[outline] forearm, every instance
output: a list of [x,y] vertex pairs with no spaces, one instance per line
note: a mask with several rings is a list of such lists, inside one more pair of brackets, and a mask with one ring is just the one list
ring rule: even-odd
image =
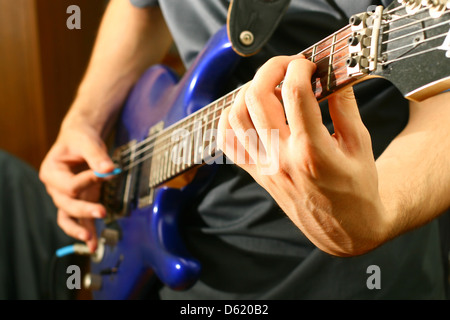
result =
[[402,133],[394,140],[376,162],[379,180],[379,187],[380,195],[388,216],[389,226],[388,238],[392,237],[422,225],[435,218],[441,213],[450,207],[450,122],[450,94],[446,93],[429,99],[421,103],[411,103],[409,123]]
[[115,0],[110,2],[101,24],[88,68],[77,92],[76,97],[68,115],[64,123],[75,121],[80,117],[84,121],[90,121],[93,126],[97,128],[102,135],[106,134],[113,121],[111,121],[117,114],[129,90],[145,69],[151,65],[160,62],[169,48],[172,40],[169,32],[165,24],[159,8],[138,9],[132,6],[128,0]]

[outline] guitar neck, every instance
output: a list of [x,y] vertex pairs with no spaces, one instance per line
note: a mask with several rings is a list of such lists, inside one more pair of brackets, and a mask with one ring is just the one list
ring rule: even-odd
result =
[[[217,129],[221,113],[227,107],[232,105],[240,87],[213,102],[180,121],[158,132],[156,137],[151,137],[151,147],[145,146],[147,155],[142,160],[151,161],[150,186],[155,187],[170,180],[195,166],[207,163],[211,163],[222,157],[222,152],[216,146]],[[339,89],[350,84],[364,76],[363,74],[348,76],[347,71],[347,59],[349,55],[349,46],[347,42],[352,32],[350,26],[347,26],[300,53],[316,64],[317,68],[311,80],[312,88],[318,101],[323,100]]]
[[351,26],[347,26],[302,52],[305,57],[316,64],[317,68],[312,78],[312,88],[318,101],[322,101],[336,91],[355,82],[367,74],[356,74],[349,76],[347,72],[347,61],[350,55],[348,42],[352,34]]

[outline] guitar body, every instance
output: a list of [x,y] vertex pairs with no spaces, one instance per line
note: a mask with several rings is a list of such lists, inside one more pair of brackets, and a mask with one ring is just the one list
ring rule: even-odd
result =
[[[178,218],[190,200],[201,191],[211,177],[215,166],[209,165],[198,168],[195,177],[188,185],[177,188],[159,186],[152,191],[152,198],[148,206],[138,207],[139,196],[137,188],[130,188],[126,201],[122,202],[124,215],[96,221],[99,239],[106,238],[101,244],[100,256],[91,262],[90,282],[97,281],[97,290],[93,290],[93,299],[124,299],[139,298],[142,293],[142,288],[157,278],[173,289],[180,290],[190,287],[198,278],[201,271],[200,263],[189,255],[182,242],[178,228]],[[180,81],[172,71],[163,66],[153,66],[141,77],[132,90],[124,106],[116,131],[115,149],[132,141],[140,142],[149,136],[149,130],[159,124],[163,123],[163,127],[167,127],[186,117],[214,100],[219,93],[217,89],[221,87],[240,58],[231,47],[224,27],[210,40],[193,65]],[[137,166],[122,173],[120,179],[130,179],[134,185],[140,185],[136,178],[142,174],[143,169]],[[114,236],[112,240],[107,238],[111,231]]]

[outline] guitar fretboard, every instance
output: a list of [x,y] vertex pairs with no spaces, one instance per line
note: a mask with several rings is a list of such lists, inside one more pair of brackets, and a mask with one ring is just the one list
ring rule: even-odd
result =
[[[148,146],[145,142],[139,144],[139,150],[134,152],[137,156],[129,162],[128,167],[134,166],[133,164],[145,161],[150,162],[150,173],[149,184],[151,188],[160,185],[192,167],[210,162],[222,156],[222,151],[217,149],[216,142],[218,124],[222,111],[233,103],[240,87],[232,92],[220,98],[180,121],[148,137]],[[348,40],[351,34],[351,26],[347,26],[300,53],[318,66],[311,80],[313,90],[318,101],[325,99],[331,94],[341,88],[348,85],[357,80],[364,75],[348,77],[347,72],[347,58],[349,57]]]

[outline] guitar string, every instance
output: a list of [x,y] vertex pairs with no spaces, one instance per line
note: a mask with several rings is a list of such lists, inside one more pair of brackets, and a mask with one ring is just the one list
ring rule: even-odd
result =
[[[331,45],[323,49],[310,57],[311,61],[317,56],[326,50],[330,47],[335,45],[333,42]],[[159,172],[157,177],[160,181],[161,178],[165,179],[167,172]],[[230,102],[226,103],[221,106],[222,109],[226,107],[228,105],[232,103],[233,103],[234,99],[232,98]],[[402,9],[402,6],[398,6],[400,7],[394,8],[394,9],[387,12],[387,13],[391,13],[400,9]],[[215,122],[217,118],[213,115],[214,120],[210,121],[211,122]],[[234,96],[237,91],[241,88],[237,88],[235,92],[232,92]],[[332,61],[332,65],[338,63],[338,61]],[[324,58],[319,60],[317,63],[321,61],[322,60],[329,58],[327,57]],[[220,150],[219,151],[215,151],[216,154],[221,153]],[[333,55],[337,53],[338,52],[334,52],[330,54]],[[209,117],[210,112],[209,111],[206,117]],[[339,51],[344,49],[346,48],[342,48],[337,51]],[[218,112],[215,109],[213,113],[214,113]],[[218,104],[217,102],[215,106],[217,108]],[[316,45],[316,48],[319,44],[320,46],[320,43]],[[328,40],[326,38],[324,42]],[[137,149],[136,145],[134,147]],[[340,59],[340,61],[342,60],[344,59]],[[161,136],[163,135],[159,135],[157,136]],[[172,171],[173,173],[173,169],[172,167]],[[307,50],[303,51],[306,52]],[[345,59],[347,58],[346,56]],[[343,68],[338,68],[341,69]]]
[[[318,46],[322,43],[327,41],[328,40],[333,36],[340,33],[346,29],[350,28],[350,25],[347,25],[322,41],[317,44],[316,44],[305,50],[303,51],[305,52],[312,49],[313,47],[317,47]],[[429,9],[426,7],[419,9],[419,12],[410,13],[399,17],[399,18],[389,21],[389,23],[391,23],[417,14],[420,12]],[[334,45],[346,39],[344,35],[344,38],[342,38],[328,46],[317,52],[311,58],[318,56],[320,54]],[[388,11],[385,13],[389,14],[398,10],[403,9],[404,9],[404,6],[399,6]],[[146,142],[145,139],[138,144],[133,146],[133,147],[137,148],[142,144]],[[423,19],[412,23],[418,23],[426,20],[428,19]],[[123,152],[124,154],[128,151],[124,150]],[[323,58],[327,60],[328,57]],[[386,33],[390,32],[389,29]],[[381,26],[388,25],[386,24],[385,24]],[[150,138],[150,136],[146,138]],[[320,61],[323,59],[319,60]]]
[[406,55],[404,56],[384,62],[379,63],[384,66],[390,64],[390,63],[399,61],[416,56],[422,54],[423,54],[434,51],[440,48],[440,46],[436,46],[438,47],[429,48],[429,49],[414,53]]
[[[165,132],[160,134],[157,138],[161,138],[156,141],[155,140],[153,144],[145,145],[144,148],[131,155],[136,157],[147,151],[153,147],[156,147],[151,150],[152,154],[147,154],[150,156],[159,153],[164,150],[171,147],[171,144],[167,145],[166,142],[169,138],[172,138],[172,136],[166,134],[169,132]],[[209,119],[209,116],[216,113],[217,109],[206,108],[202,110],[208,110],[206,114],[202,114],[200,118],[208,118],[208,120],[204,123],[200,120],[198,121],[203,123],[199,128],[193,130],[189,130],[191,126],[195,126],[192,122],[175,130],[181,130],[185,129],[190,132],[194,135],[200,131],[206,128],[211,124],[217,121],[221,117],[214,115],[212,119]],[[347,56],[346,56],[338,60],[333,61],[333,64],[338,64],[347,59]],[[234,97],[233,99],[222,106],[228,107],[234,102]],[[337,71],[347,68],[344,66],[339,68],[333,69],[334,72],[339,72]],[[123,162],[129,161],[130,157],[125,157],[122,161]],[[319,90],[315,90],[315,94],[319,93]],[[160,146],[159,149],[155,146]],[[163,138],[164,134],[167,136]],[[333,82],[337,82],[334,79]],[[177,144],[177,141],[173,142]]]
[[[418,23],[427,22],[425,21],[436,19],[431,16],[429,16],[420,20],[417,20],[401,26],[394,28],[388,30],[384,32],[384,34],[388,34],[392,32],[401,31],[401,30],[409,27],[414,25]],[[389,24],[391,24],[400,20],[402,18],[397,19],[389,20]],[[443,12],[440,18],[445,15],[449,13],[450,13],[450,11],[446,10],[447,11]],[[404,16],[404,18],[410,17],[412,16],[411,14],[408,16]],[[422,12],[418,12],[413,15],[420,13]]]
[[[196,160],[195,156],[201,153],[203,159],[206,149],[209,148],[207,155],[212,157],[211,142],[205,149],[203,142],[201,146],[197,145],[198,147],[202,147],[202,150],[197,150],[193,149],[196,143],[192,141],[198,138],[198,134],[202,132],[206,127],[205,135],[208,130],[208,126],[217,122],[220,118],[221,112],[227,107],[234,103],[234,98],[228,102],[216,107],[217,108],[207,113],[209,115],[213,114],[213,118],[209,120],[204,124],[202,123],[197,129],[191,130],[187,130],[188,126],[178,129],[186,129],[187,133],[178,140],[172,141],[165,143],[169,137],[171,140],[174,136],[167,136],[160,140],[157,141],[152,145],[156,147],[146,154],[136,160],[125,165],[122,170],[128,170],[136,165],[145,161],[151,158],[155,155],[159,155],[164,157],[171,153],[176,145],[184,144],[186,138],[189,139],[190,146],[188,150],[191,151],[190,157],[194,152],[194,159],[190,158],[190,162],[187,158],[187,161],[183,162],[183,165],[193,165],[198,164]],[[336,71],[341,70],[346,68],[346,66],[336,69]],[[219,149],[214,149],[214,153],[218,153]],[[213,125],[210,129],[217,130]],[[188,127],[196,125],[191,123]],[[316,95],[319,91],[315,91]],[[336,80],[332,81],[336,83]],[[220,113],[218,112],[220,108]],[[204,143],[204,138],[202,140]],[[134,156],[138,154],[133,154]],[[341,60],[345,60],[346,58]]]
[[[386,12],[388,14],[390,14],[394,12],[398,11],[402,9],[406,9],[406,7],[405,6],[400,4],[401,5],[399,5],[396,7],[395,7],[392,9]],[[423,8],[426,9],[430,9],[427,7]],[[421,7],[420,11],[422,9]]]
[[[150,144],[143,147],[145,147],[146,148],[140,150],[132,155],[134,156],[138,156],[149,149],[155,146],[155,144]],[[413,44],[416,45],[429,41],[433,40],[440,37],[442,37],[446,34],[444,34],[431,38],[429,38],[423,41]],[[347,59],[347,55],[346,57],[333,61],[333,65],[337,65],[344,60]],[[207,113],[202,115],[203,118],[208,116],[216,110],[211,110]],[[341,70],[347,67],[345,66],[339,68],[333,69],[333,72],[336,73],[340,70]],[[189,123],[185,127],[181,126],[181,127],[177,129],[186,129],[192,125],[193,124]],[[161,139],[158,140],[158,144],[162,144],[161,143],[166,141],[169,137],[165,138],[167,139]],[[216,120],[217,119],[214,119],[210,121],[205,123],[205,125],[209,125],[212,122]],[[162,149],[153,149],[153,152],[156,153]],[[161,132],[161,134],[156,137],[160,138],[164,135]],[[127,161],[128,159],[123,157],[122,161]],[[341,81],[344,81],[348,79],[349,78],[346,78]],[[317,91],[314,93],[316,94],[319,92]],[[346,48],[342,48],[340,50],[344,49]],[[326,59],[322,59],[320,60],[324,60]],[[336,80],[333,81],[336,82]]]
[[[401,9],[404,9],[407,13],[406,15],[398,16],[397,19],[390,20],[390,22],[394,22],[399,20],[403,18],[407,18],[424,12],[425,11],[430,10],[433,8],[429,6],[423,6],[412,11],[408,13],[406,10],[408,9],[403,5],[400,5],[400,6],[393,9],[384,13],[385,14],[392,14],[392,13]],[[448,12],[448,6],[446,10],[444,7],[442,11],[441,9],[441,16],[446,13]],[[435,18],[430,15],[431,20],[432,19],[436,19]]]
[[[143,145],[160,136],[163,132],[161,131],[149,136],[144,140],[130,147],[136,150]],[[330,48],[334,45],[335,46],[341,42],[348,39],[347,35],[346,35],[328,46],[317,52],[313,55],[306,58],[310,59],[314,58],[320,55],[321,53]],[[334,34],[338,34],[342,32],[346,29],[350,27],[348,25],[339,30],[332,35],[315,45],[303,51],[305,53],[310,50],[315,46],[316,47],[325,42],[334,36]],[[328,60],[331,54],[327,56],[314,62],[317,63],[326,60]],[[133,150],[123,150],[121,155],[131,154]],[[345,46],[333,52],[332,55],[334,55],[342,50],[347,48],[349,46]],[[191,116],[195,116],[195,112],[189,116],[183,119],[183,122]],[[165,130],[171,127],[163,129]],[[214,102],[210,104],[209,105],[213,104]],[[201,110],[197,111],[198,112]]]
[[[201,109],[202,111],[208,110],[205,114],[205,111],[202,115],[200,112],[194,116],[198,116],[201,115],[201,118],[209,118],[210,115],[215,112],[215,110],[210,108],[205,107],[207,108]],[[137,156],[138,156],[149,149],[150,149],[155,146],[156,141],[152,141],[155,142],[154,144],[141,145],[145,147],[132,155],[136,157]],[[337,65],[342,62],[342,61],[347,59],[347,56],[343,57],[343,58],[336,60],[333,61],[333,64]],[[193,123],[188,123],[184,126],[185,127],[181,126],[175,129],[186,129],[193,125],[191,124]],[[157,138],[161,138],[165,134],[169,132],[160,132],[160,133],[157,137]],[[168,137],[165,139],[159,139],[157,143],[160,144],[166,141]],[[208,125],[212,122],[216,120],[214,119],[211,120],[206,122],[203,126],[207,126]],[[334,72],[344,69],[342,68],[336,68],[332,70],[336,71]],[[227,103],[227,106],[232,105],[230,104],[235,101],[234,100],[229,102],[231,103]],[[128,159],[123,157],[122,161],[127,161]],[[153,148],[153,152],[157,152],[160,150],[154,149]],[[194,132],[203,129],[201,128],[194,130]]]
[[[449,23],[448,21],[443,21],[443,22],[418,30],[414,31],[399,37],[381,42],[381,44],[387,44],[395,40],[397,40],[409,37],[413,35],[414,34],[430,30],[434,28],[439,27],[446,24],[450,24]],[[450,14],[450,11],[449,12]]]
[[[333,46],[346,39],[346,37],[343,37],[330,45],[310,57],[307,59],[312,59],[320,54],[324,51]],[[156,150],[156,149],[152,150],[153,152],[149,154],[146,157],[138,159],[140,160],[137,164],[149,158],[154,154],[161,150],[163,150],[166,148],[161,148],[163,149]],[[155,138],[158,138],[162,136],[164,132],[160,132],[156,135],[150,139],[148,139],[148,138],[141,143],[142,146],[145,142],[146,143]],[[320,61],[328,59],[329,57],[330,56],[335,54],[339,51],[344,49],[347,47],[343,47],[336,51],[337,52],[333,52],[327,57],[323,58],[317,61],[316,63],[320,62]],[[400,60],[399,59],[395,59],[395,60],[388,61],[381,63],[384,65],[396,61]],[[133,156],[136,156],[146,151],[146,150],[141,150],[137,153],[133,154]],[[421,43],[425,42],[429,40],[433,40],[434,39],[429,39],[418,43],[410,44],[413,45],[417,45]],[[146,146],[147,150],[153,146],[156,144],[154,144],[151,146]],[[440,24],[432,26],[434,27],[434,28],[439,26],[443,24],[442,23]],[[423,19],[418,21],[414,23],[418,23],[427,19]],[[208,123],[208,124],[217,120],[217,118],[212,120]],[[127,168],[127,169],[131,168],[132,161]],[[136,151],[137,150],[139,146],[134,146]],[[329,40],[330,36],[329,38],[325,39],[322,43],[328,40]],[[401,59],[405,59],[409,57],[410,56],[406,56]],[[428,50],[431,51],[437,48],[435,48]],[[131,155],[132,151],[127,152]],[[416,54],[420,54],[425,52],[420,52]],[[334,69],[335,72],[340,69]],[[396,39],[392,39],[389,41],[393,41]],[[334,64],[338,62],[334,61],[333,61]],[[160,143],[160,140],[158,140],[158,143]],[[124,159],[125,162],[128,159]],[[442,37],[443,35],[438,36]],[[185,127],[183,128],[187,128],[189,127]],[[334,36],[333,34],[331,37]],[[190,126],[190,124],[187,125]]]
[[[217,112],[217,108],[222,100],[219,102],[214,102],[204,107],[192,114],[188,117],[184,118],[182,122],[175,123],[174,125],[170,126],[159,132],[154,138],[160,138],[166,135],[165,139],[160,139],[156,141],[152,144],[143,145],[144,149],[139,150],[139,152],[133,154],[133,156],[137,156],[150,149],[156,145],[166,141],[169,137],[168,133],[172,133],[178,130],[184,130],[182,129],[188,130],[192,126],[192,122],[187,121],[192,119],[192,115],[199,116],[200,114],[202,118],[208,117],[213,113]],[[231,101],[226,101],[222,105],[230,106],[234,101],[233,97]],[[157,149],[153,149],[153,151],[157,152]],[[234,92],[240,89],[240,88],[234,90]],[[128,160],[126,157],[122,160]],[[230,96],[228,95],[225,97],[227,98]],[[207,122],[208,125],[211,121]],[[177,128],[175,127],[180,126]]]
[[[142,158],[140,158],[134,162],[130,162],[127,166],[122,169],[124,170],[128,170],[135,166],[136,165],[148,159],[158,152],[154,151],[156,152],[151,152],[147,154]],[[399,58],[383,63],[384,65],[392,62],[401,60],[418,55],[427,53],[437,49],[440,47],[436,47],[425,50],[422,50],[422,51]],[[179,141],[175,141],[175,142],[171,144],[168,146],[166,145],[161,149],[159,151],[167,149],[168,152],[174,144],[176,144],[180,143]],[[231,101],[218,107],[222,109],[222,110],[227,106],[231,104],[234,101]],[[213,123],[219,119],[220,117],[220,113],[219,115],[209,122],[209,123]],[[188,162],[190,163],[183,163],[183,165],[185,165],[189,166],[198,164],[194,162],[194,163]],[[215,148],[214,152],[216,153],[221,150]],[[217,113],[218,109],[216,109],[213,113]],[[192,138],[190,137],[191,133],[189,133],[189,138]],[[212,156],[211,153],[210,156]],[[206,150],[201,150],[204,151]]]
[[[318,56],[324,51],[332,47],[332,45],[329,45],[314,55],[310,57],[308,57],[308,59],[317,57]],[[344,35],[344,37],[340,39],[335,42],[335,45],[339,43],[340,42],[344,41],[347,39]],[[314,62],[318,63],[329,58],[329,56],[327,57],[326,57]],[[333,53],[333,54],[343,49],[345,49],[345,47],[344,47]],[[304,52],[308,51],[308,49],[307,49],[302,52]],[[122,153],[126,153],[125,149]],[[144,140],[140,142],[142,143],[145,142]],[[187,119],[189,116],[184,119],[188,120]],[[326,39],[322,41],[325,41],[329,38]],[[135,147],[139,147],[137,146],[135,145]],[[319,42],[318,46],[320,44]],[[150,137],[151,136],[147,137],[150,138]],[[192,113],[191,116],[193,115]],[[168,129],[167,127],[166,129]]]
[[[413,46],[417,46],[424,43],[438,39],[446,36],[447,34],[448,33],[444,33],[428,38],[424,39],[415,43],[408,44],[401,47],[396,48],[388,51],[384,52],[384,54],[387,54],[400,50]],[[393,59],[389,61],[390,63],[398,60]]]
[[[166,150],[171,150],[174,145],[181,143],[180,140],[183,141],[187,137],[192,135],[192,138],[194,138],[196,134],[202,132],[205,126],[199,128],[194,130],[189,131],[187,126],[183,128],[177,128],[182,130],[184,129],[189,132],[179,140],[171,141],[167,144],[167,143],[162,144],[169,139],[173,139],[173,135],[176,130],[172,134],[165,137],[161,140],[157,140],[152,146],[160,146],[159,150],[156,148],[147,153],[141,158],[127,164],[122,170],[128,170],[133,166],[146,160],[156,154],[162,154],[161,150],[162,151]],[[206,128],[210,124],[214,124],[220,117],[220,113],[217,117],[215,114],[219,111],[224,111],[222,110],[231,105],[234,101],[234,99],[228,102],[223,104],[219,106],[215,106],[215,110],[208,112],[208,117],[213,114],[213,118],[205,123]],[[208,130],[212,130],[216,129],[215,128],[206,129],[205,134]],[[142,155],[143,151],[142,153],[138,155]],[[144,151],[148,151],[148,149]],[[148,148],[148,146],[145,147]]]
[[[175,145],[179,143],[178,141],[172,141],[169,145],[165,144],[162,147],[153,149],[152,151],[142,158],[139,159],[133,164],[137,164],[144,161],[149,158],[156,154],[160,153],[162,151],[169,151]],[[216,115],[214,114],[218,112],[217,105],[215,109],[208,113],[208,119],[209,115],[214,113],[212,120],[206,122],[206,129],[209,124],[214,123],[220,118],[220,114]],[[191,129],[192,133],[188,133],[190,139],[192,134],[192,138],[194,138],[198,131],[204,130],[205,126],[204,125],[192,131]],[[222,110],[233,103],[233,99],[231,101],[220,106]],[[157,144],[161,145],[163,141],[170,137],[168,136],[162,141],[159,139]],[[129,162],[131,163],[123,169],[130,169],[133,163]],[[417,53],[418,54],[424,53],[424,51]],[[193,124],[190,124],[189,127],[194,126]],[[433,48],[428,51],[434,50],[436,48]],[[337,70],[345,68],[338,68]],[[185,136],[183,139],[187,138]],[[204,143],[201,145],[204,146]],[[184,128],[179,128],[182,129]]]
[[[142,146],[159,137],[163,132],[158,132],[153,135],[148,136],[147,138],[137,144],[133,145],[132,147],[134,150],[126,150],[122,151],[122,154],[130,154],[130,156],[135,149],[136,150]],[[336,41],[320,50],[310,57],[307,58],[311,60],[330,48],[349,38],[345,35],[344,37]],[[321,44],[327,41],[335,35],[337,35],[350,27],[347,25],[340,30],[336,32],[332,35],[315,45],[304,51],[305,53],[314,47],[317,47]],[[347,48],[349,46],[345,46],[334,52],[331,52],[328,56],[313,62],[318,63],[324,60],[326,60],[332,55],[334,55],[340,51]],[[389,21],[389,23],[403,19],[409,16],[417,14],[417,12],[406,15],[400,17],[400,18]],[[424,18],[426,19],[419,20],[407,25],[408,26],[428,20],[429,18]],[[419,11],[429,10],[426,7],[419,10]],[[391,32],[393,30],[387,30],[384,34]],[[391,13],[396,10],[395,9],[387,12],[387,13]],[[396,38],[388,41],[391,42],[397,40]],[[430,28],[438,27],[436,25]],[[402,9],[401,5],[398,9]],[[402,35],[401,38],[405,38]],[[449,12],[447,11],[445,14]],[[398,28],[395,29],[398,30]]]
[[[162,143],[172,136],[167,136],[162,141],[158,140],[153,146],[160,145],[160,149],[156,148],[152,150],[144,156],[130,163],[123,168],[123,170],[128,170],[132,167],[150,158],[154,155],[160,153],[163,151],[170,151],[174,145],[181,143],[178,141],[173,141],[168,144],[161,145]],[[227,103],[214,107],[217,108],[208,113],[208,116],[214,113],[213,119],[206,122],[206,126],[212,123],[214,123],[220,118],[220,114],[215,115],[219,110],[218,108],[222,109],[222,110],[230,105],[235,101],[233,99]],[[437,49],[437,47],[426,50],[423,50],[419,52],[414,54],[410,54],[404,57],[400,58],[384,63],[385,64],[395,61],[401,60],[410,57],[417,55],[426,53]],[[183,137],[182,140],[188,136],[194,138],[197,133],[205,128],[205,126],[202,126],[188,133],[188,135]],[[335,70],[336,73],[339,69],[343,69],[347,67],[342,67]],[[179,128],[188,130],[186,129],[189,127]],[[351,79],[348,77],[342,80]],[[192,124],[189,125],[192,126]]]
[[[396,22],[405,18],[408,18],[424,12],[425,11],[429,10],[429,8],[427,7],[423,7],[417,10],[417,11],[404,14],[405,15],[398,16],[395,18],[391,20],[388,21],[391,23]],[[403,6],[402,6],[397,9],[407,9]],[[388,15],[392,13],[393,12],[386,12]]]
[[[400,36],[380,43],[382,44],[386,44],[409,36],[413,33],[421,32],[429,30],[440,26],[449,23],[445,21],[423,29],[421,29],[413,32],[406,35]],[[434,18],[432,16],[419,20],[413,22],[393,29],[388,29],[387,31],[383,31],[383,35],[385,35],[392,32],[401,30],[416,24],[424,22]],[[381,27],[387,26],[394,22],[404,19],[423,11],[429,8],[423,8],[417,12],[403,16],[397,19],[390,20],[386,23],[382,24]],[[311,57],[315,57],[333,46],[341,41],[348,39],[347,35],[342,38],[319,51],[315,53],[316,54]],[[335,33],[336,34],[342,32],[346,28],[350,27],[349,25]],[[450,11],[445,11],[441,17],[446,14],[450,13]],[[333,35],[322,41],[327,41]],[[329,58],[325,57],[317,62]],[[318,46],[321,42],[311,47]],[[337,51],[330,54],[336,54],[339,50]],[[370,49],[370,46],[365,47]],[[344,47],[340,49],[344,49]],[[308,51],[308,49],[304,51]]]
[[[163,131],[167,130],[168,131],[172,129],[171,127],[168,127],[164,129],[164,130],[157,133],[151,135],[137,145],[131,146],[136,150],[140,147],[154,139],[159,137],[165,133]],[[183,119],[183,123],[176,123],[179,125],[184,123],[188,121],[190,117],[193,117],[199,114],[203,108],[193,113],[189,116]],[[328,55],[328,56],[318,60],[319,61],[315,61],[315,63],[321,63],[319,62],[328,60],[330,55]],[[345,46],[339,49],[334,52],[333,51],[333,55],[347,48],[349,46]],[[129,154],[133,152],[132,150],[126,150],[122,151],[122,155],[124,155]],[[345,37],[335,42],[335,45],[347,39]],[[319,53],[315,55],[307,58],[307,59],[311,59],[319,55]],[[217,103],[216,101],[209,104],[209,105],[205,106],[205,108],[214,104]],[[225,99],[229,96],[227,95],[219,100],[221,100]],[[331,44],[328,48],[332,47],[332,45]],[[150,145],[149,148],[150,148],[154,145]],[[338,61],[342,61],[344,59],[342,59]],[[140,153],[143,150],[139,150]],[[132,154],[135,156],[138,154]],[[232,94],[233,92],[229,93]],[[347,57],[344,58],[347,59]],[[336,61],[333,62],[336,63]]]

